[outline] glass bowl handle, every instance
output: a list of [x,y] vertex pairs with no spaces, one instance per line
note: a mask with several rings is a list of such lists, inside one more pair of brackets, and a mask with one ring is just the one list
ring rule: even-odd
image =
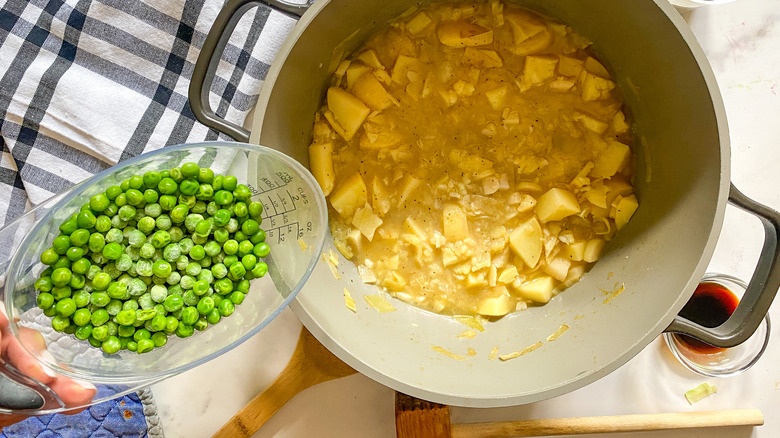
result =
[[284,1],[274,0],[229,0],[224,6],[216,18],[205,40],[193,70],[188,93],[189,101],[192,112],[196,119],[205,125],[229,136],[238,142],[249,143],[250,132],[246,129],[215,114],[210,105],[209,98],[210,90],[219,61],[231,35],[240,18],[250,9],[260,4],[264,4],[280,12],[285,13],[297,19],[309,8],[309,4],[295,4]]
[[765,238],[756,268],[745,292],[732,316],[720,326],[708,328],[695,323],[678,315],[665,331],[676,333],[685,334],[717,347],[728,348],[736,346],[747,340],[763,321],[780,286],[780,247],[778,247],[778,237],[780,233],[780,213],[765,206],[747,197],[731,183],[729,195],[729,203],[760,218],[764,228]]

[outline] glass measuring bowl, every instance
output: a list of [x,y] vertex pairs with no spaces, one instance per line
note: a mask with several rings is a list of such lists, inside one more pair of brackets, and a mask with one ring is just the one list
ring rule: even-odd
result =
[[[306,282],[322,250],[327,232],[327,210],[324,197],[315,179],[300,163],[277,151],[249,144],[212,142],[167,147],[123,162],[98,174],[49,200],[0,230],[0,297],[11,322],[11,331],[29,353],[44,366],[61,375],[90,382],[98,388],[92,404],[128,393],[201,364],[235,347],[262,329],[290,303]],[[266,277],[253,280],[245,299],[231,316],[184,340],[172,335],[164,347],[142,354],[125,350],[109,355],[68,334],[53,331],[49,320],[36,305],[37,292],[33,284],[45,267],[38,258],[59,233],[58,226],[75,212],[95,194],[132,176],[154,170],[166,170],[188,162],[195,162],[220,174],[231,174],[253,190],[253,200],[264,203],[261,227],[266,233],[271,252],[265,260],[269,268]],[[36,390],[44,400],[37,408],[11,409],[0,406],[0,413],[40,414],[61,411],[65,406],[52,391],[37,381],[22,375],[10,364],[0,359],[0,380],[5,376]],[[25,343],[25,337],[19,336],[19,327],[27,327],[42,333],[47,348],[42,351]]]

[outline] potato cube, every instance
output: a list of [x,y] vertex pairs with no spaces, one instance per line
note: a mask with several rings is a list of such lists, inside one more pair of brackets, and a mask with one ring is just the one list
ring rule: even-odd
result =
[[580,207],[575,195],[567,190],[559,188],[552,188],[539,197],[535,208],[535,212],[537,216],[542,223],[561,220],[580,211]]
[[579,121],[586,128],[598,134],[601,134],[605,132],[609,125],[605,122],[598,119],[590,115],[577,111],[573,113],[572,119],[575,121]]
[[571,261],[583,261],[584,257],[585,250],[587,246],[587,241],[576,241],[569,244],[565,245],[561,253],[565,257],[566,257]]
[[370,113],[370,109],[359,99],[345,90],[338,87],[329,87],[327,94],[327,101],[328,107],[333,116],[337,125],[332,127],[338,132],[348,141],[352,138]]
[[627,132],[629,128],[628,124],[626,123],[626,119],[625,115],[622,111],[618,111],[613,117],[612,125],[614,131],[618,134],[622,134]]
[[615,209],[615,224],[618,230],[619,230],[625,226],[638,208],[638,202],[635,195],[629,195],[631,196],[621,198],[618,202]]
[[347,87],[349,89],[351,89],[360,77],[367,73],[371,72],[374,68],[360,62],[352,62],[346,71]]
[[363,52],[357,56],[357,59],[361,61],[365,64],[374,68],[381,69],[385,68],[381,62],[375,50],[370,49],[364,52]]
[[373,74],[363,74],[354,84],[351,90],[354,95],[361,100],[372,109],[377,110],[382,110],[393,104],[395,101],[391,95],[386,90]]
[[511,284],[518,276],[518,272],[516,266],[510,265],[502,270],[500,274],[498,274],[497,281],[506,284]]
[[549,302],[552,297],[555,285],[552,277],[547,276],[543,276],[520,284],[516,289],[519,295],[524,298],[542,304]]
[[367,189],[364,181],[359,172],[355,173],[340,183],[338,187],[330,194],[329,199],[333,207],[342,217],[349,218],[354,214],[356,210],[366,204],[367,196]]
[[370,241],[372,241],[375,232],[378,227],[382,225],[383,221],[379,217],[374,214],[370,205],[366,203],[363,207],[357,209],[352,219],[352,224]]
[[420,179],[414,177],[408,174],[405,179],[404,185],[401,190],[397,205],[399,207],[403,206],[406,200],[419,186],[421,182]]
[[485,92],[484,93],[489,102],[491,106],[494,110],[499,110],[504,106],[503,104],[507,94],[508,89],[509,88],[505,85]]
[[556,257],[550,260],[543,270],[547,274],[551,276],[555,279],[559,281],[564,281],[567,277],[569,269],[571,266],[571,261],[566,258],[560,257]]
[[576,58],[565,56],[560,56],[559,61],[558,68],[558,72],[562,75],[572,77],[579,78],[582,71],[584,62]]
[[509,237],[510,247],[515,254],[530,268],[534,268],[537,264],[541,256],[543,243],[543,235],[540,224],[535,217],[532,217],[520,224],[511,231]]
[[584,71],[581,78],[582,84],[582,99],[585,101],[592,101],[606,99],[609,95],[609,94],[616,86],[614,82],[610,80],[602,78],[593,74]]
[[593,263],[599,259],[601,252],[605,244],[604,240],[599,238],[595,238],[589,240],[586,245],[583,254],[582,260],[589,263]]
[[385,215],[389,210],[391,206],[391,201],[390,196],[387,190],[376,175],[371,179],[371,202],[373,210],[377,212],[381,216]]
[[491,44],[493,41],[493,32],[479,25],[465,21],[457,20],[459,21],[444,21],[440,23],[437,29],[437,35],[441,43],[450,47],[470,47]]
[[421,239],[427,239],[426,233],[423,229],[417,222],[417,221],[410,216],[408,216],[403,223],[403,227],[404,231],[413,235]]
[[470,47],[466,47],[462,59],[462,63],[472,65],[483,68],[498,68],[503,66],[503,61],[499,54],[493,50],[477,49]]
[[533,14],[521,11],[517,11],[509,14],[505,14],[505,20],[509,23],[513,33],[514,43],[518,44],[527,40],[543,32],[547,32],[547,26]]
[[523,82],[527,85],[536,85],[541,83],[548,79],[552,78],[555,74],[555,70],[558,62],[558,58],[552,56],[530,55],[525,57],[525,63],[523,69]]
[[549,47],[553,40],[551,32],[545,30],[521,42],[514,45],[510,45],[506,48],[511,52],[520,56],[524,56],[533,53],[537,53],[542,51]]
[[309,161],[311,172],[319,184],[325,196],[329,195],[333,188],[335,179],[335,175],[332,158],[333,147],[333,143],[314,143],[309,146]]
[[401,84],[407,81],[408,79],[407,73],[411,70],[419,66],[419,60],[415,58],[405,55],[399,55],[397,58],[391,73],[391,77],[394,82]]
[[486,298],[480,302],[477,308],[477,313],[484,316],[489,316],[496,317],[505,315],[514,309],[514,307],[511,298],[508,293],[499,295],[500,296]]
[[629,160],[631,153],[629,146],[617,141],[609,140],[605,149],[600,151],[594,161],[595,166],[590,173],[591,176],[597,178],[610,178],[621,170]]
[[444,237],[445,236],[450,242],[465,239],[469,236],[468,220],[465,210],[457,204],[445,204],[442,211],[442,224]]
[[598,61],[592,57],[588,57],[584,62],[584,67],[587,71],[596,75],[603,78],[610,78],[610,75],[606,68]]
[[419,34],[429,26],[432,22],[431,18],[424,12],[420,12],[406,23],[406,29],[410,34],[415,35]]

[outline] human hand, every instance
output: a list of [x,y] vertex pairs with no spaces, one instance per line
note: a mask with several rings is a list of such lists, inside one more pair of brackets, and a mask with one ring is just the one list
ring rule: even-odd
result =
[[[96,389],[92,384],[57,375],[34,359],[14,336],[10,330],[9,321],[4,311],[4,305],[0,300],[0,355],[4,360],[13,365],[22,373],[46,385],[56,393],[67,407],[83,406],[90,402],[95,395]],[[31,346],[40,351],[46,348],[45,342],[41,334],[31,329],[19,327],[19,335],[26,346]],[[18,415],[0,414],[0,428],[11,425],[28,417],[24,415]],[[73,414],[79,412],[84,408],[63,412],[67,414]]]

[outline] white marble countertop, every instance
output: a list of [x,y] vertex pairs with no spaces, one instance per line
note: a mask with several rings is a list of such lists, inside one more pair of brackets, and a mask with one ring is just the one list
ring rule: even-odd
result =
[[[595,383],[563,396],[535,404],[506,408],[484,409],[452,408],[452,422],[489,421],[581,416],[751,408],[761,408],[765,417],[765,425],[757,428],[726,428],[714,430],[656,432],[651,436],[663,438],[699,436],[730,438],[760,437],[767,438],[780,436],[780,338],[780,330],[777,323],[772,331],[768,350],[755,366],[741,375],[720,379],[706,379],[689,372],[672,357],[661,340],[656,340],[620,369]],[[769,163],[780,163],[780,16],[777,0],[739,0],[730,4],[704,7],[683,13],[706,53],[715,72],[726,106],[732,145],[732,181],[746,196],[780,211],[780,172]],[[296,344],[301,324],[288,308],[259,334],[226,355],[152,387],[166,436],[195,438],[211,436],[253,397],[271,383],[285,366]],[[394,437],[394,391],[360,375],[354,375],[312,387],[296,396],[253,437]],[[750,277],[763,237],[759,221],[731,207],[727,211],[725,225],[709,270],[733,275],[746,279]],[[691,407],[682,395],[705,380],[717,385],[719,392]],[[775,303],[769,314],[780,323],[780,304]],[[633,437],[641,434],[609,434],[611,438]]]

